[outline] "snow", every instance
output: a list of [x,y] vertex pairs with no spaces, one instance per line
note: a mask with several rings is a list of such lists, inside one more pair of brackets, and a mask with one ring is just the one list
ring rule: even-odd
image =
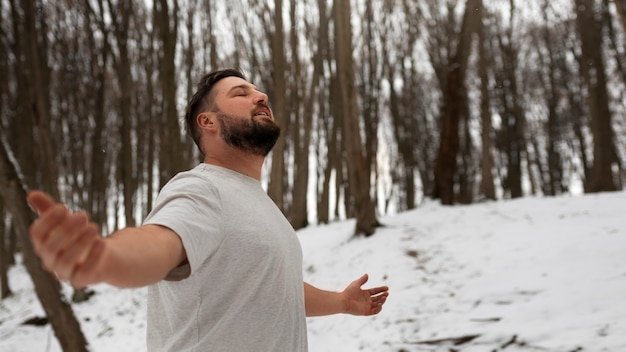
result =
[[[298,232],[303,247],[305,280],[321,288],[339,290],[364,273],[369,273],[370,279],[366,286],[389,285],[390,296],[382,313],[372,317],[341,315],[308,319],[310,352],[341,351],[547,351],[562,352],[585,351],[626,351],[626,219],[625,215],[626,191],[600,194],[551,198],[536,197],[463,206],[445,207],[429,201],[416,210],[379,219],[386,225],[369,238],[352,238],[354,222],[349,220],[321,226],[313,226]],[[145,289],[121,290],[104,285],[92,287],[97,293],[89,302],[73,305],[92,351],[145,351]],[[61,351],[49,325],[38,327],[20,325],[27,318],[43,315],[24,268],[16,265],[10,272],[10,284],[16,295],[0,303],[0,351]]]

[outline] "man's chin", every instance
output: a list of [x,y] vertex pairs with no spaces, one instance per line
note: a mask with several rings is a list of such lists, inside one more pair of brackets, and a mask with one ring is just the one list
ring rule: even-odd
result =
[[252,118],[254,121],[258,121],[260,123],[267,123],[276,124],[273,118],[274,117],[263,115],[257,115]]

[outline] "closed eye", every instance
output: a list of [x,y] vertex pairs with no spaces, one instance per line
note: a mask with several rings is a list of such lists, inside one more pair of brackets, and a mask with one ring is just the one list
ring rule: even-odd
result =
[[244,97],[248,95],[248,93],[246,89],[240,88],[235,88],[237,89],[233,89],[231,93],[231,96],[242,97]]
[[243,85],[239,85],[232,87],[229,91],[229,92],[232,96],[245,97],[249,95],[253,90],[256,90],[254,86],[245,84],[246,85],[242,84]]

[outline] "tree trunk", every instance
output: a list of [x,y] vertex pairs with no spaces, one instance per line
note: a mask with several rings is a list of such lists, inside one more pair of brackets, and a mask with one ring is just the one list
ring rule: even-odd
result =
[[[559,149],[560,137],[563,133],[561,131],[564,127],[557,109],[560,100],[558,89],[563,81],[559,81],[559,76],[564,75],[560,72],[565,71],[566,67],[559,67],[559,63],[563,61],[559,56],[551,30],[547,25],[543,31],[542,35],[547,52],[546,54],[539,53],[541,67],[545,68],[547,77],[541,77],[542,85],[545,92],[547,111],[548,109],[547,132],[547,168],[539,167],[539,169],[547,169],[547,171],[542,173],[543,194],[554,196],[560,194],[564,191],[564,179],[561,153]],[[544,20],[547,24],[549,20],[547,13],[548,0],[546,0],[542,10]],[[535,136],[531,136],[537,153],[539,153],[537,139]],[[538,160],[537,165],[542,165]],[[543,58],[544,54],[547,58]]]
[[[96,64],[96,59],[92,65],[92,72],[96,78],[96,83],[94,113],[94,127],[91,141],[92,149],[92,155],[90,163],[91,179],[89,180],[88,195],[88,199],[86,203],[86,212],[91,215],[93,221],[101,225],[101,228],[106,228],[107,216],[107,209],[106,211],[108,181],[106,163],[106,151],[104,140],[104,134],[106,133],[105,122],[106,78],[106,70],[102,67],[106,67],[109,59],[110,47],[108,43],[108,31],[105,26],[104,19],[101,17],[97,19],[103,38],[103,43],[100,56],[101,66]],[[95,40],[94,36],[90,36],[92,47],[95,47]],[[104,9],[100,9],[101,14]]]
[[160,45],[159,68],[159,84],[161,89],[162,99],[160,146],[159,167],[160,172],[158,184],[162,185],[178,172],[184,170],[188,165],[188,154],[184,151],[177,108],[176,50],[178,27],[179,9],[178,0],[173,0],[173,9],[170,9],[168,0],[155,0],[154,5],[154,25],[157,32]]
[[500,66],[496,74],[496,83],[498,87],[498,96],[500,104],[501,128],[501,133],[499,140],[499,146],[505,155],[506,165],[506,175],[501,185],[508,197],[513,198],[523,197],[522,178],[523,151],[525,150],[524,127],[524,115],[520,105],[521,98],[519,93],[518,74],[518,48],[513,42],[513,28],[516,14],[513,1],[511,0],[508,28],[499,28],[498,42]]
[[207,18],[207,25],[209,28],[209,32],[206,37],[209,42],[209,46],[210,50],[209,59],[210,57],[209,64],[210,70],[216,70],[218,65],[218,56],[215,32],[215,27],[213,15],[213,0],[205,0],[205,6]]
[[479,53],[479,61],[478,74],[480,78],[480,90],[481,94],[480,101],[481,131],[481,178],[479,190],[479,194],[487,199],[496,200],[495,184],[493,174],[494,165],[492,136],[493,128],[491,118],[491,106],[488,69],[489,65],[488,58],[489,57],[485,26],[486,16],[485,10],[482,6],[480,9],[480,19],[478,32],[479,36],[479,41],[478,45]]
[[270,43],[272,51],[273,93],[271,99],[275,122],[281,127],[282,131],[281,135],[273,149],[272,153],[270,177],[268,188],[268,194],[283,212],[285,209],[284,199],[285,195],[284,183],[285,181],[285,162],[284,158],[286,137],[284,133],[287,129],[286,94],[286,87],[285,72],[287,65],[284,49],[285,43],[283,23],[282,17],[283,5],[282,0],[275,1],[274,22],[274,32]]
[[[331,77],[330,80],[323,80],[327,89],[320,88],[318,101],[319,103],[320,117],[318,127],[318,136],[324,136],[326,148],[324,151],[323,144],[319,145],[317,150],[318,160],[326,160],[318,163],[318,178],[322,181],[318,181],[317,200],[317,221],[321,224],[327,224],[330,220],[330,204],[331,182],[332,172],[338,163],[337,140],[337,120],[334,109],[336,97],[337,97],[335,79]],[[320,15],[320,23],[324,23],[324,27],[326,32],[326,38],[329,38],[327,11],[325,0],[318,0],[317,2]],[[330,66],[332,59],[329,54],[330,50],[329,42],[325,42],[321,47],[322,59]]]
[[[292,226],[297,229],[308,226],[308,206],[307,201],[309,177],[309,153],[311,141],[314,106],[316,100],[318,87],[320,79],[320,75],[323,69],[323,58],[321,54],[327,40],[324,36],[323,24],[320,24],[318,31],[318,43],[317,50],[313,55],[313,72],[309,86],[304,94],[304,108],[301,114],[297,112],[298,106],[294,107],[295,114],[294,118],[297,122],[293,131],[294,159],[294,169],[295,167],[292,196],[292,201],[289,218]],[[298,52],[298,33],[292,30],[291,39],[292,53]],[[297,82],[302,73],[300,67],[300,59],[296,56],[294,63],[294,76]],[[291,0],[290,10],[291,12],[292,23],[295,23],[296,1]],[[299,99],[292,99],[300,103]],[[294,92],[298,92],[297,87]]]
[[38,47],[38,43],[45,40],[45,35],[39,36],[37,32],[36,16],[37,12],[34,0],[26,0],[21,3],[24,17],[23,28],[23,40],[24,76],[25,82],[32,82],[26,85],[28,91],[27,96],[22,98],[28,104],[28,110],[23,111],[25,119],[34,119],[37,132],[37,161],[41,185],[43,189],[56,199],[59,199],[57,160],[52,138],[49,96],[46,90],[49,86],[49,80],[46,72],[47,68],[46,59]]
[[596,12],[594,8],[594,0],[575,0],[577,28],[581,43],[581,70],[587,85],[588,97],[588,109],[590,117],[590,124],[593,137],[593,161],[589,183],[589,192],[616,191],[617,187],[615,183],[616,176],[613,171],[612,167],[617,161],[611,122],[612,118],[607,89],[607,83],[602,52],[603,33],[601,24],[596,19]]
[[361,130],[359,120],[359,108],[357,102],[357,94],[355,84],[355,77],[352,53],[352,34],[350,1],[334,0],[335,45],[338,81],[343,110],[343,129],[342,134],[344,147],[347,155],[346,159],[351,203],[355,209],[356,223],[355,234],[368,236],[373,234],[378,223],[375,213],[375,207],[370,194],[370,169],[366,162],[367,158],[361,139]]
[[135,226],[134,211],[136,168],[134,162],[135,149],[131,137],[132,126],[131,109],[132,86],[131,75],[131,71],[128,45],[130,25],[130,18],[132,11],[132,2],[121,1],[117,10],[118,16],[112,17],[114,25],[114,31],[117,42],[118,55],[115,59],[115,65],[119,87],[119,107],[121,123],[120,127],[121,143],[121,148],[118,168],[120,175],[120,181],[123,191],[124,213],[126,226]]
[[464,109],[462,105],[466,104],[467,94],[465,84],[466,70],[470,52],[472,35],[475,31],[480,18],[473,13],[482,6],[481,0],[467,0],[462,24],[456,48],[449,60],[446,75],[445,89],[443,93],[443,108],[439,150],[435,168],[435,189],[432,196],[441,199],[441,203],[445,205],[452,205],[455,201],[455,178],[457,174],[457,158],[460,150],[459,137],[459,126]]
[[28,228],[35,218],[26,201],[26,191],[23,176],[16,170],[15,159],[8,147],[7,143],[3,140],[0,144],[0,196],[1,200],[8,208],[14,222],[15,228],[20,240],[23,256],[23,262],[32,279],[36,292],[63,351],[87,351],[87,342],[69,304],[67,304],[61,293],[60,283],[51,275],[42,268],[39,258],[35,254],[29,238]]
[[[7,235],[8,233],[8,229],[5,221],[0,221],[0,301],[6,298],[12,294],[9,284],[8,277],[8,272],[10,264],[9,256],[13,257],[14,253],[8,251],[6,244],[8,243],[9,239]],[[8,51],[5,45],[0,45],[0,76],[4,77],[8,77],[8,64],[7,60],[8,56]],[[9,79],[3,79],[0,83],[0,92],[8,92]],[[5,217],[6,211],[2,198],[0,196],[0,217]],[[4,106],[5,96],[4,94],[0,94],[0,111],[5,111]],[[6,41],[6,37],[4,31],[0,30],[0,42]],[[4,12],[0,10],[0,23],[5,23]],[[0,116],[0,125],[4,126],[2,118]]]
[[[392,86],[389,93],[389,106],[392,123],[393,133],[396,140],[398,151],[404,167],[404,171],[399,171],[396,177],[402,180],[401,187],[404,198],[400,208],[406,210],[415,208],[416,204],[415,200],[416,196],[415,191],[414,169],[417,165],[415,158],[415,141],[419,140],[415,112],[410,109],[401,110],[401,106],[407,106],[411,103],[409,99],[420,99],[412,97],[407,100],[407,95],[412,95],[413,89],[412,83],[409,76],[405,75],[406,69],[402,64],[400,70],[404,88],[400,93]],[[393,81],[393,70],[389,67],[387,80]],[[390,65],[387,56],[385,59],[386,65]],[[403,92],[406,88],[407,92]]]
[[[8,277],[9,262],[8,257],[15,255],[8,251],[6,247],[6,243],[8,242],[6,225],[4,221],[0,221],[0,300],[4,299],[12,294],[9,284]],[[0,216],[3,216],[5,213],[5,209],[3,205],[3,200],[4,199],[0,198]]]
[[[365,13],[362,22],[364,44],[362,48],[361,74],[361,78],[359,94],[361,98],[363,122],[365,155],[366,164],[369,171],[370,175],[374,175],[374,179],[369,181],[370,184],[377,185],[379,169],[378,168],[377,158],[379,135],[378,137],[381,106],[381,84],[382,80],[378,77],[379,62],[378,53],[376,49],[377,43],[375,35],[376,33],[375,11],[373,7],[372,0],[366,0],[364,5],[365,7]],[[374,191],[372,203],[376,204],[377,195]]]

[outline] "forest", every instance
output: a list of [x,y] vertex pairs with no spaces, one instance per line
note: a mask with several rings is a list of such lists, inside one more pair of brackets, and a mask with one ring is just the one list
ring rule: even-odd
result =
[[[28,189],[42,189],[74,209],[85,209],[106,235],[122,227],[140,224],[152,205],[159,188],[176,173],[202,162],[181,124],[186,104],[202,74],[220,68],[240,68],[251,81],[267,93],[282,135],[267,161],[264,183],[268,193],[296,229],[346,218],[356,218],[355,235],[374,235],[380,216],[416,208],[427,198],[452,206],[490,200],[622,190],[626,176],[626,0],[465,0],[270,0],[214,1],[157,0],[142,2],[115,0],[1,0],[0,5],[0,261],[2,296],[10,294],[5,272],[22,250],[26,264],[31,258],[27,229],[34,216],[23,199]],[[38,288],[38,296],[54,296],[54,278]],[[46,275],[32,263],[28,272],[40,278]]]

